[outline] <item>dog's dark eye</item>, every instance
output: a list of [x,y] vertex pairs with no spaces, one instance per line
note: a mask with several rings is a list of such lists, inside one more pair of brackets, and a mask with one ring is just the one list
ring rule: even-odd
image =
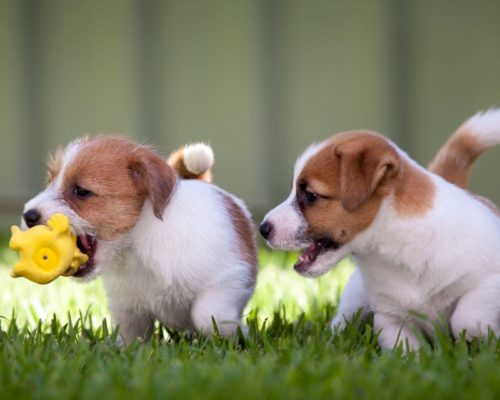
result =
[[317,194],[313,192],[305,191],[305,197],[306,201],[308,204],[312,204],[317,200],[318,196]]
[[91,194],[92,196],[92,192],[80,186],[76,185],[73,189],[72,192],[75,196],[81,199],[83,199],[88,198]]

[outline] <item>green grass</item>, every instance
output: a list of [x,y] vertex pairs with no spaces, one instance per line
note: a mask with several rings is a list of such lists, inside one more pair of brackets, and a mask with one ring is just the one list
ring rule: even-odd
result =
[[122,350],[116,343],[117,332],[111,325],[103,289],[99,281],[83,285],[62,277],[48,286],[38,286],[21,279],[11,279],[5,266],[13,264],[14,256],[4,249],[0,256],[0,326],[0,398],[73,399],[147,399],[298,399],[341,398],[372,399],[395,398],[426,399],[430,398],[491,399],[500,397],[500,344],[495,338],[469,344],[460,339],[456,344],[445,334],[440,334],[433,349],[427,345],[418,354],[402,355],[400,351],[381,351],[376,343],[376,334],[369,325],[359,330],[351,325],[343,334],[330,334],[329,325],[340,291],[353,267],[348,261],[319,280],[307,280],[296,275],[291,268],[294,256],[261,251],[261,268],[257,290],[245,314],[250,330],[248,337],[235,339],[192,337],[158,328],[154,339],[149,343],[137,342]]

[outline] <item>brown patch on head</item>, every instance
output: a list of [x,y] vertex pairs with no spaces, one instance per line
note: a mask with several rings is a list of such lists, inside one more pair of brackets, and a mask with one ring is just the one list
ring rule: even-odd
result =
[[[116,236],[125,232],[135,225],[140,214],[145,200],[149,199],[152,203],[154,214],[161,219],[163,211],[175,186],[176,180],[176,175],[172,168],[160,157],[149,149],[124,138],[111,136],[94,138],[81,144],[73,160],[65,167],[63,185],[64,198],[73,209],[95,229],[98,238],[106,240],[113,240]],[[78,188],[82,188],[90,193],[84,195]]]
[[196,179],[208,182],[212,182],[212,173],[211,169],[197,175],[188,170],[184,162],[184,146],[171,153],[168,159],[168,164],[177,171],[181,178],[186,179]]
[[[314,239],[326,237],[341,244],[349,243],[357,234],[365,229],[371,224],[379,209],[382,199],[391,192],[391,184],[399,169],[400,160],[396,151],[384,137],[375,133],[366,131],[353,131],[335,135],[308,161],[297,180],[297,202],[308,224],[307,235]],[[308,199],[308,192],[318,194],[312,203]]]
[[296,181],[297,193],[297,203],[307,221],[308,227],[306,234],[309,238],[316,239],[326,238],[342,244],[348,243],[359,233],[366,229],[373,221],[379,209],[383,199],[389,195],[394,194],[396,210],[403,215],[415,215],[426,212],[433,205],[434,187],[429,177],[401,157],[392,144],[382,136],[373,132],[363,131],[352,131],[335,135],[314,155],[309,159]]
[[449,182],[454,184],[465,189],[468,185],[470,173],[474,162],[477,158],[486,148],[481,147],[476,138],[463,127],[460,127],[457,131],[440,150],[435,158],[429,166],[429,171],[439,175]]
[[339,190],[340,188],[339,197],[344,208],[349,212],[353,212],[357,210],[365,204],[379,186],[383,179],[387,179],[395,176],[399,169],[399,156],[395,150],[386,139],[372,134],[366,134],[364,135],[353,135],[339,143],[335,148],[335,154],[338,164]]
[[48,161],[47,166],[48,164],[47,171],[47,185],[53,182],[61,170],[62,164],[63,151],[59,146],[54,153],[49,154]]
[[241,257],[246,262],[252,267],[253,277],[256,278],[258,266],[257,252],[256,247],[254,231],[252,221],[247,217],[242,209],[234,200],[231,196],[221,191],[224,204],[230,216],[237,235],[238,243],[237,243]]

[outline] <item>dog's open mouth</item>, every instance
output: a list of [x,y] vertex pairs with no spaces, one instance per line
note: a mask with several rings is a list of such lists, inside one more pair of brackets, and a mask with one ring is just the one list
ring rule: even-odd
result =
[[333,251],[339,249],[341,245],[337,242],[328,238],[322,238],[317,240],[316,240],[305,249],[294,266],[294,268],[297,272],[302,273],[306,272],[314,263],[320,255],[325,253],[329,251]]
[[79,278],[83,277],[87,275],[94,270],[95,266],[95,261],[94,257],[96,252],[97,246],[97,241],[95,237],[88,235],[84,234],[77,237],[77,245],[81,252],[88,256],[88,262],[80,266],[76,273],[72,275]]

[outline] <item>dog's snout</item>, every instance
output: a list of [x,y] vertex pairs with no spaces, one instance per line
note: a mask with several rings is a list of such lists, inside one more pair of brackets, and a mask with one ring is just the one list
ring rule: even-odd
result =
[[30,209],[23,214],[23,218],[27,226],[30,228],[38,224],[40,224],[39,223],[41,219],[41,215],[39,211],[35,209]]
[[260,224],[259,231],[263,238],[268,239],[273,229],[273,225],[268,221],[264,221],[261,225]]

